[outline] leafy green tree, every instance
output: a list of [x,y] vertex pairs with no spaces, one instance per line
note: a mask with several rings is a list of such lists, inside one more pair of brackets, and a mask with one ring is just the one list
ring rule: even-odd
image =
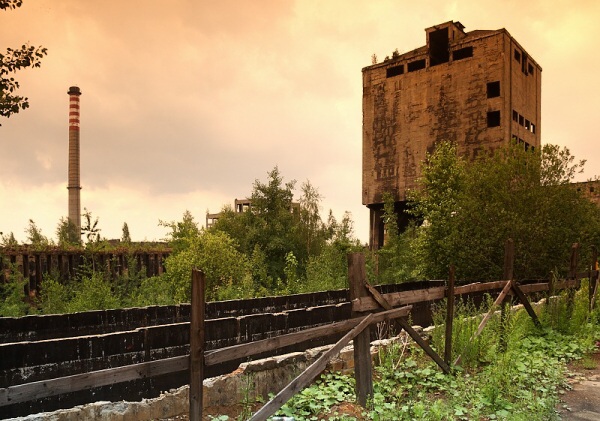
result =
[[[47,54],[47,49],[42,47],[36,47],[24,44],[19,49],[7,48],[5,54],[0,54],[0,116],[7,118],[14,114],[29,107],[29,102],[27,97],[19,96],[16,92],[20,87],[19,82],[14,79],[13,74],[19,70],[31,67],[40,67],[42,58]],[[22,5],[22,0],[0,0],[0,10],[14,9]]]
[[10,248],[18,246],[18,242],[15,237],[13,232],[8,233],[10,234],[6,234],[0,233],[0,246],[7,248]]
[[[192,269],[196,268],[202,270],[206,277],[206,300],[213,300],[218,298],[222,289],[233,287],[251,289],[252,281],[249,262],[245,255],[238,251],[234,240],[225,233],[218,231],[211,232],[203,230],[196,235],[186,238],[187,247],[171,254],[165,261],[166,271],[165,277],[171,288],[176,302],[189,301],[191,290],[191,277]],[[252,291],[247,291],[250,295]]]
[[306,246],[306,256],[318,255],[325,242],[327,234],[325,227],[320,215],[320,204],[322,197],[317,188],[312,185],[308,179],[301,186],[301,196],[299,201],[300,209],[300,217],[299,232],[302,241]]
[[87,240],[87,244],[91,245],[100,241],[100,233],[101,229],[98,227],[99,219],[97,216],[94,220],[91,211],[87,210],[87,208],[84,208],[84,212],[82,215],[84,219],[84,223],[82,227],[81,226],[82,235],[85,235]]
[[26,236],[28,242],[33,248],[38,249],[44,248],[50,245],[50,242],[47,237],[42,234],[41,229],[39,229],[33,220],[29,218],[29,224],[25,231],[27,238]]
[[194,238],[200,234],[200,230],[197,223],[189,210],[186,210],[183,215],[182,221],[178,222],[174,221],[168,222],[159,220],[159,225],[170,229],[172,231],[168,233],[166,239],[173,250],[174,254],[188,247],[190,239]]
[[128,226],[126,222],[124,222],[122,229],[122,237],[121,239],[122,243],[126,244],[130,244],[131,242],[131,238]]
[[424,220],[417,243],[423,260],[423,274],[430,279],[446,277],[449,264],[456,264],[458,278],[469,280],[500,279],[502,274],[504,243],[507,238],[515,240],[515,275],[519,278],[547,278],[553,269],[567,267],[571,243],[579,242],[585,245],[597,244],[600,224],[600,209],[569,184],[575,174],[582,170],[584,162],[576,162],[567,149],[552,145],[545,145],[534,153],[513,145],[498,149],[492,154],[484,155],[469,163],[458,157],[454,145],[442,142],[424,165],[422,191],[414,194],[415,205],[412,211]]
[[61,247],[77,246],[81,246],[81,233],[77,229],[76,225],[68,218],[61,217],[57,227],[56,233],[58,241],[58,245]]

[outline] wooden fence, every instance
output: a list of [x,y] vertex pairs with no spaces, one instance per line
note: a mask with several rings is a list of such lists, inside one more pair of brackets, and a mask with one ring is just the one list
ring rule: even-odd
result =
[[[186,321],[157,326],[141,327],[129,331],[51,340],[38,340],[0,344],[0,417],[15,416],[80,404],[87,401],[123,399],[131,390],[167,390],[166,385],[176,380],[191,383],[190,399],[191,417],[197,417],[202,406],[198,388],[203,378],[234,368],[242,361],[338,341],[336,347],[353,337],[355,345],[355,360],[359,401],[364,402],[372,393],[371,384],[368,326],[383,320],[395,319],[444,370],[448,370],[449,357],[442,358],[424,344],[406,321],[409,312],[417,307],[428,308],[432,302],[457,296],[471,296],[499,292],[503,299],[497,300],[499,306],[507,296],[523,299],[520,294],[544,293],[552,294],[560,290],[580,287],[580,277],[590,277],[591,293],[597,289],[598,270],[576,273],[578,248],[574,247],[569,279],[554,282],[542,281],[520,284],[513,281],[512,275],[501,281],[454,286],[452,271],[448,283],[433,282],[430,287],[392,291],[388,288],[374,288],[367,283],[360,257],[354,254],[350,261],[350,295],[341,302],[263,314],[253,314],[215,319],[205,318],[211,305],[198,296],[201,286],[194,287],[194,296],[201,303],[190,306],[192,324]],[[260,417],[285,401],[285,393],[294,392],[319,369],[317,365],[311,372],[291,385],[275,404],[270,404]],[[449,312],[447,329],[454,315]]]

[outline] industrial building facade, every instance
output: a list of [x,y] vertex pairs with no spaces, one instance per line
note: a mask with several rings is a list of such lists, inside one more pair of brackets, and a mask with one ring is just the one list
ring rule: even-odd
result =
[[421,163],[434,149],[437,143],[445,140],[455,142],[461,155],[472,158],[484,151],[490,151],[513,140],[528,149],[540,147],[541,123],[541,68],[526,51],[505,29],[465,31],[461,22],[448,22],[425,29],[427,45],[403,54],[394,53],[392,57],[362,69],[363,81],[363,162],[362,203],[370,209],[370,247],[379,248],[383,243],[383,194],[388,192],[394,195],[400,220],[407,218],[401,212],[405,205],[408,191],[416,188],[421,172]]

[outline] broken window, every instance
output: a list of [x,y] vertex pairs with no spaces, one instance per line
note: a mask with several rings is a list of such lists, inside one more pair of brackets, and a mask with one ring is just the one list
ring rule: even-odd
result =
[[527,142],[525,142],[525,151],[528,151],[530,146],[531,145]]
[[528,64],[528,72],[529,74],[533,74],[534,73],[534,69],[532,65],[533,64]]
[[527,75],[527,55],[524,53],[523,52],[521,64],[521,69],[524,74]]
[[407,64],[407,68],[408,72],[411,72],[422,69],[426,67],[426,61],[427,60],[423,59],[422,60],[418,60],[411,62]]
[[463,59],[468,58],[473,56],[473,48],[474,47],[470,46],[453,51],[452,56],[452,57],[454,61]]
[[522,126],[524,126],[524,118],[523,116],[519,114],[519,124]]
[[401,75],[404,73],[404,66],[403,64],[401,65],[387,68],[386,71],[386,77],[388,78],[396,76]]
[[530,130],[530,121],[526,119],[525,120],[525,127],[529,132]]
[[519,114],[514,110],[512,112],[512,117],[513,121],[517,122],[518,124],[518,118]]
[[440,64],[449,62],[449,49],[448,28],[446,27],[435,31],[429,32],[429,52],[430,66],[434,66]]
[[495,127],[500,126],[500,111],[491,111],[487,113],[487,127]]
[[487,98],[492,98],[501,96],[500,95],[500,82],[498,81],[494,81],[496,82],[491,82],[487,83]]
[[531,123],[531,132],[535,134],[536,133],[535,124]]
[[514,57],[516,61],[521,62],[521,54],[516,48],[514,51]]

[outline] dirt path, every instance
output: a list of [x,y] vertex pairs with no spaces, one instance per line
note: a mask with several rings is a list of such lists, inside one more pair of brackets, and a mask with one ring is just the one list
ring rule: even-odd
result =
[[563,402],[560,406],[559,410],[562,420],[568,421],[587,420],[592,420],[596,421],[600,420],[600,350],[591,355],[589,359],[585,359],[570,366],[571,373],[568,380],[572,387],[572,390],[566,392],[562,398]]

